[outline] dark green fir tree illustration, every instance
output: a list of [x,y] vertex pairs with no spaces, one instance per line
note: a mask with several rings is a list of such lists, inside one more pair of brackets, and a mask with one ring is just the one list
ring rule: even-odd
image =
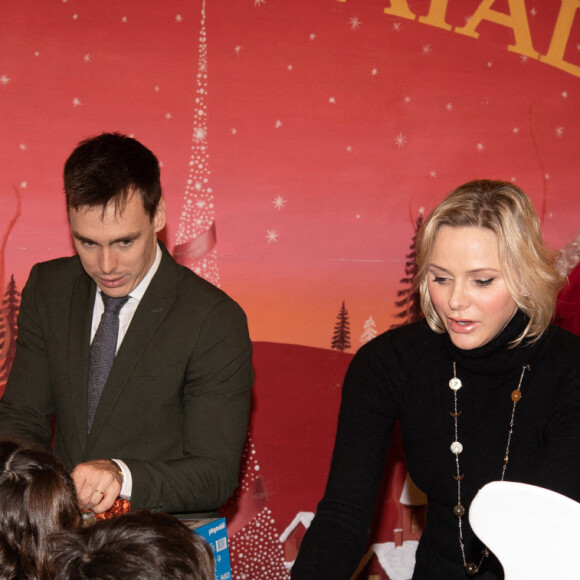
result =
[[351,348],[350,337],[350,325],[348,313],[345,306],[345,302],[343,299],[341,308],[337,316],[337,322],[335,326],[331,344],[331,349],[342,351]]
[[419,292],[413,288],[413,280],[417,272],[416,255],[416,242],[417,234],[423,222],[423,212],[420,211],[415,223],[413,236],[409,252],[406,256],[405,269],[405,276],[399,281],[404,287],[397,292],[397,299],[395,305],[399,311],[394,316],[402,321],[392,324],[390,328],[396,328],[410,323],[420,319],[421,317]]

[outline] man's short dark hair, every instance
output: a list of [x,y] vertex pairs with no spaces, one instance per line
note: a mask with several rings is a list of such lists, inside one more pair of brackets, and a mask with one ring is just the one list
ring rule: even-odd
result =
[[152,152],[135,139],[118,133],[105,133],[83,141],[76,147],[64,164],[64,186],[68,210],[84,207],[102,207],[103,211],[110,202],[114,202],[117,212],[123,209],[130,195],[137,192],[141,195],[146,213],[153,219],[162,193],[158,160]]
[[123,579],[142,580],[214,580],[213,553],[209,545],[174,516],[163,512],[151,512],[147,510],[140,510],[102,521],[76,531],[57,534],[52,537],[51,577],[55,580],[119,580]]

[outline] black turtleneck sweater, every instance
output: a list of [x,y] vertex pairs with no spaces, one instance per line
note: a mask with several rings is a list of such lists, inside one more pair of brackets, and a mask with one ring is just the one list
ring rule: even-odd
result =
[[[463,350],[454,347],[447,334],[435,334],[424,321],[384,333],[362,347],[353,359],[345,378],[334,451],[326,489],[292,570],[292,580],[349,579],[362,557],[368,537],[394,423],[400,419],[405,456],[412,479],[428,496],[427,524],[417,549],[414,580],[466,580],[458,539],[458,521],[452,510],[457,501],[455,457],[449,448],[454,439],[453,394],[448,385],[455,364],[463,386],[458,393],[459,437],[464,449],[459,457],[462,479],[462,503],[467,510],[477,491],[489,481],[500,480],[513,404],[511,394],[518,384],[524,365],[528,365],[521,388],[522,397],[517,406],[505,479],[546,487],[580,501],[580,338],[552,325],[536,344],[509,349],[509,343],[521,333],[528,320],[518,312],[499,336],[479,349]],[[479,562],[482,546],[469,527],[468,517],[462,518],[467,561]],[[493,556],[486,560],[475,580],[503,579],[502,568]]]

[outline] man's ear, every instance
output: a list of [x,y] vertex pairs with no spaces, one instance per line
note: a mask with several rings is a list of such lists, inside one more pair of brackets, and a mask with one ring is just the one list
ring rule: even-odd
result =
[[157,233],[163,229],[166,225],[166,221],[165,200],[163,196],[161,196],[156,208],[155,214],[153,219],[155,232]]

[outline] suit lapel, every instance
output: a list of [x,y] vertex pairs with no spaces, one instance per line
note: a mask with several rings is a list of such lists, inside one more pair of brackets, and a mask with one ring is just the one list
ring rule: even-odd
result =
[[156,330],[163,321],[175,299],[178,273],[178,266],[162,245],[163,255],[159,268],[146,291],[135,312],[123,341],[116,356],[100,400],[93,422],[88,443],[87,454],[101,431],[106,425],[107,418],[126,386],[127,381],[146,347],[153,338]]
[[95,284],[91,280],[84,272],[78,277],[72,295],[70,311],[68,353],[69,393],[76,422],[76,429],[83,448],[86,443],[87,435],[87,398],[90,336],[93,310],[96,288]]

